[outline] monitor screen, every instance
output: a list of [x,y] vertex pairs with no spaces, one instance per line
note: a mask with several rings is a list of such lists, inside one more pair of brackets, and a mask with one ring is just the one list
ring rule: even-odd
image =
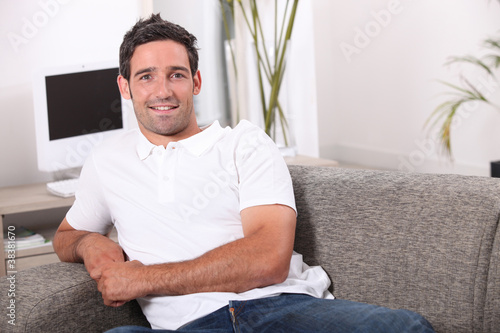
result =
[[117,62],[88,64],[42,69],[34,75],[33,88],[37,153],[38,166],[39,170],[49,172],[57,172],[81,167],[93,147],[108,137],[126,129],[127,122],[124,107],[124,101],[121,97],[116,81],[119,72]]
[[49,131],[49,140],[56,140],[96,132],[106,131],[123,127],[121,111],[121,97],[116,82],[116,78],[118,74],[118,68],[107,69],[50,76],[46,76],[45,80]]

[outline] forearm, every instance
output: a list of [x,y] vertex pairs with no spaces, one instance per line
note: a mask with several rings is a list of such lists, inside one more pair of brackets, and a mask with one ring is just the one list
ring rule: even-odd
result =
[[193,260],[184,262],[147,267],[143,268],[155,277],[149,283],[153,294],[184,294],[200,292],[241,292],[282,282],[287,278],[293,248],[293,242],[295,235],[295,212],[287,206],[275,205],[270,205],[246,209],[241,212],[245,237],[216,248]]
[[215,249],[193,260],[183,262],[146,266],[142,268],[145,283],[149,294],[166,295],[178,295],[202,292],[242,292],[252,289],[282,282],[286,279],[288,273],[291,251],[278,251],[253,242],[253,238],[249,237],[238,240]]
[[79,253],[78,248],[84,238],[90,235],[90,232],[86,231],[81,231],[75,230],[73,231],[58,231],[54,237],[53,243],[54,249],[60,260],[64,262],[84,262],[83,254]]
[[64,219],[57,231],[53,243],[54,249],[61,261],[72,262],[83,262],[90,274],[95,274],[94,270],[110,262],[124,262],[124,256],[122,248],[116,243],[107,237],[98,233],[76,230]]
[[205,292],[242,292],[252,289],[282,282],[286,277],[288,273],[291,251],[286,251],[276,261],[273,256],[278,257],[278,252],[268,248],[255,246],[253,240],[244,238],[215,249],[195,259],[182,262],[151,265],[146,266],[137,261],[121,263],[113,263],[103,266],[99,276],[94,277],[99,281],[98,288],[102,294],[105,305],[118,306],[129,300],[150,295],[167,295],[171,296]]

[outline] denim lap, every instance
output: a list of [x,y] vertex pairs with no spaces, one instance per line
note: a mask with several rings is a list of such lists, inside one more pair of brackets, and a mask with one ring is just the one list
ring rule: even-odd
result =
[[233,302],[229,305],[234,307],[237,315],[237,326],[240,330],[235,332],[284,332],[288,333],[297,332],[383,332],[434,332],[429,323],[421,316],[413,312],[405,310],[394,310],[367,304],[341,300],[333,300],[319,299],[304,295],[291,294],[267,299],[254,300],[249,302]]
[[[280,333],[327,332],[331,333],[338,332],[346,333],[351,332],[434,332],[430,324],[421,316],[416,313],[406,310],[395,310],[368,304],[336,299],[334,300],[318,299],[307,295],[291,294],[284,294],[279,296],[246,301],[231,301],[229,305],[218,310],[213,313],[192,322],[175,331],[187,333],[205,332],[218,333],[228,332],[245,333],[255,332],[262,333]],[[175,332],[170,330],[153,330],[136,327],[121,327],[107,332],[117,333],[164,332]]]

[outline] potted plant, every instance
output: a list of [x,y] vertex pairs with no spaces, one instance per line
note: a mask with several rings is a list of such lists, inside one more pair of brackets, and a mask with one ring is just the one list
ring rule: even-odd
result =
[[[439,126],[438,139],[443,149],[443,153],[450,159],[452,159],[451,133],[453,128],[453,121],[456,118],[460,108],[475,103],[488,104],[500,111],[500,107],[491,101],[490,96],[481,92],[479,88],[463,75],[460,75],[461,79],[461,83],[455,84],[439,81],[451,89],[448,93],[451,97],[436,107],[436,108],[427,120],[426,127],[432,127]],[[486,54],[480,57],[473,56],[451,57],[447,64],[458,63],[465,63],[473,66],[478,67],[493,79],[496,79],[496,73],[500,67],[500,32],[497,36],[484,40],[483,44]],[[494,177],[500,177],[500,161],[495,161],[491,163],[491,175]]]
[[[279,16],[278,0],[274,0],[274,28],[272,41],[264,35],[262,19],[257,0],[219,0],[230,54],[232,65],[230,69],[238,82],[237,57],[232,42],[233,36],[236,6],[238,7],[252,40],[252,45],[256,60],[255,68],[260,99],[260,104],[264,123],[262,124],[264,131],[280,145],[289,146],[293,139],[290,135],[290,128],[280,100],[280,93],[286,68],[286,60],[289,42],[291,37],[299,0],[286,0],[285,6],[282,17]],[[237,109],[236,114],[236,120],[239,121],[239,113]]]

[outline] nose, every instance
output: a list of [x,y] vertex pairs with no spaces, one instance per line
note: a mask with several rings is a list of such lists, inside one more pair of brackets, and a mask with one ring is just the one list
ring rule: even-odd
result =
[[160,76],[158,80],[157,88],[156,90],[157,94],[157,98],[167,98],[171,96],[172,92],[168,78],[164,76]]

